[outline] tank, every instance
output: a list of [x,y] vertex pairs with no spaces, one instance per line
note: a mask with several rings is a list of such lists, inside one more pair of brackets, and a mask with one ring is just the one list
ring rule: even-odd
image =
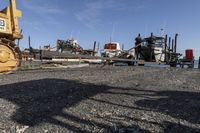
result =
[[185,56],[186,54],[185,58],[188,60],[193,60],[194,59],[193,50],[194,49],[186,49],[185,52]]

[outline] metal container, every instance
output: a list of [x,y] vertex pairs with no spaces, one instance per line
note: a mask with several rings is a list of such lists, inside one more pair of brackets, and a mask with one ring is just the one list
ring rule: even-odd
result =
[[194,59],[193,50],[194,49],[186,49],[185,51],[186,57],[184,57],[188,60],[193,60]]

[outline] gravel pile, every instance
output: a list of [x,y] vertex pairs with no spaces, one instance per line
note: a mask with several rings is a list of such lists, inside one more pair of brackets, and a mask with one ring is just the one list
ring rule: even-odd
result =
[[44,70],[21,71],[8,75],[0,75],[0,133],[28,133],[32,132],[41,133],[66,133],[70,132],[97,133],[177,133],[200,133],[200,71],[193,69],[165,68],[137,67],[94,66],[84,68]]

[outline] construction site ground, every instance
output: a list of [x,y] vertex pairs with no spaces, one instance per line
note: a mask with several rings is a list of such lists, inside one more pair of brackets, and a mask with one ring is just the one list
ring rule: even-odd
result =
[[17,133],[62,133],[79,132],[88,133],[163,133],[200,133],[200,71],[196,69],[164,68],[143,67],[113,66],[94,65],[81,68],[50,69],[18,71],[12,74],[6,75],[0,75],[0,132]]

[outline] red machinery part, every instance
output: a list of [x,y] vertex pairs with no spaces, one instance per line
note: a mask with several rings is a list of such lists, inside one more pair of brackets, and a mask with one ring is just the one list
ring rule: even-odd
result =
[[186,58],[186,59],[191,60],[195,59],[194,58],[193,51],[193,49],[187,49],[185,50]]

